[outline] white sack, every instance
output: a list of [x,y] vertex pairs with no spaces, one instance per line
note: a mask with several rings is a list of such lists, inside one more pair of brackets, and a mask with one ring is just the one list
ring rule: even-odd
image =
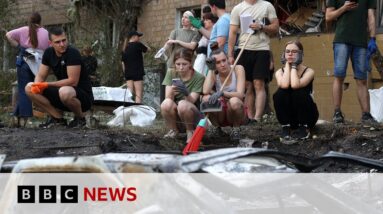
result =
[[383,121],[383,87],[382,87],[378,89],[369,89],[370,99],[370,112],[371,114],[374,118],[376,120],[380,123],[382,123]]
[[152,124],[156,117],[156,113],[154,109],[152,107],[144,105],[135,105],[127,107],[121,106],[114,110],[113,113],[116,116],[106,124],[109,126],[113,126],[122,127],[130,120],[130,123],[134,126],[141,126],[139,127],[147,126]]

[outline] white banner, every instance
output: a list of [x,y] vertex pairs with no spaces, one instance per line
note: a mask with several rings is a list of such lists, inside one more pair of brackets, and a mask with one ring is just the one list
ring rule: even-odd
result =
[[16,173],[12,174],[0,174],[0,203],[1,213],[47,213],[51,214],[58,213],[82,213],[206,213],[305,213],[383,213],[383,174],[305,174],[279,173],[267,174],[229,173],[217,173],[213,174],[203,173],[176,173],[172,174],[146,173],[121,174],[103,173],[76,174],[66,173],[57,174],[47,173],[41,174]]

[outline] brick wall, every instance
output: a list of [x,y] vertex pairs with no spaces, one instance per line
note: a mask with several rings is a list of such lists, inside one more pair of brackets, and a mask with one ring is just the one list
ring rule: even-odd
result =
[[[176,28],[177,9],[192,8],[198,7],[201,8],[207,4],[207,0],[153,0],[143,8],[143,12],[141,16],[138,20],[138,30],[144,33],[144,40],[148,42],[151,46],[156,47],[160,47],[164,44],[168,37],[171,31]],[[232,7],[242,0],[226,0],[227,11],[231,11]]]
[[10,20],[12,23],[16,23],[25,24],[27,23],[28,18],[33,11],[36,11],[40,13],[42,17],[42,25],[48,25],[65,23],[70,22],[66,15],[69,4],[69,1],[55,0],[16,0],[12,7],[11,12],[11,16],[16,18]]

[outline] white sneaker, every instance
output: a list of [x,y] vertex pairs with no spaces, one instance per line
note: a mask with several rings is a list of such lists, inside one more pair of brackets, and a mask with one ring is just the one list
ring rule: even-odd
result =
[[168,133],[164,135],[164,138],[169,138],[173,139],[177,137],[178,133],[176,130],[172,129],[170,129]]

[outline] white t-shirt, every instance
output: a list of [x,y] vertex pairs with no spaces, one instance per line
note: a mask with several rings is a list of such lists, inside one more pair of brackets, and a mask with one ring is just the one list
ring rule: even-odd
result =
[[[263,0],[257,0],[256,4],[250,4],[244,1],[235,6],[232,11],[231,14],[230,24],[240,26],[240,15],[249,15],[253,17],[253,20],[260,21],[264,18],[268,18],[270,22],[277,17],[275,9],[271,3]],[[268,35],[261,31],[251,36],[251,37],[245,49],[248,50],[270,50],[270,39]],[[239,40],[239,48],[242,48],[248,35],[247,33],[241,33]]]

